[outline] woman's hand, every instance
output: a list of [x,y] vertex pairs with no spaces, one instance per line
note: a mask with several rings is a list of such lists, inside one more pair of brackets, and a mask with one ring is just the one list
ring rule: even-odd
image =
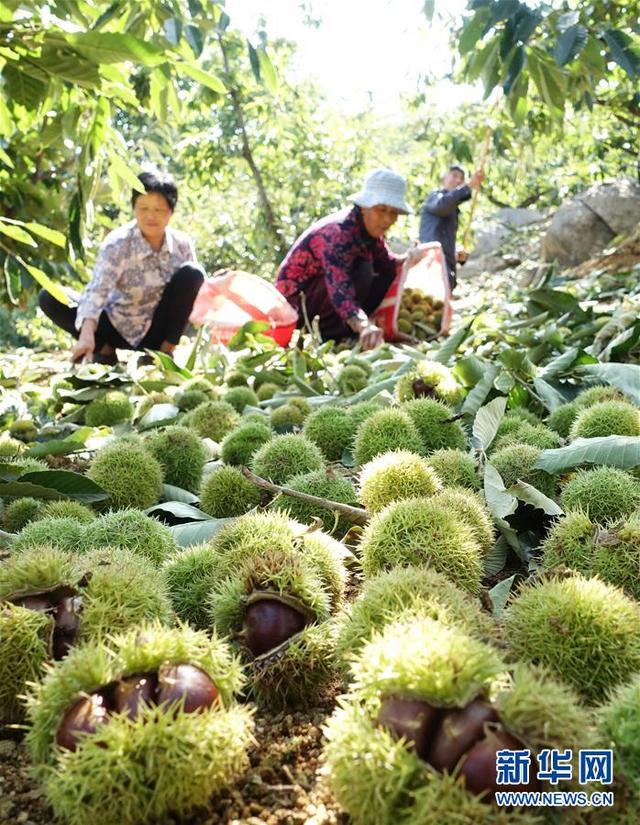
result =
[[95,348],[95,342],[94,337],[85,339],[80,338],[74,347],[71,353],[71,359],[73,364],[84,361],[88,362],[92,361],[93,355]]
[[424,243],[419,244],[416,241],[407,251],[404,256],[404,260],[406,260],[407,265],[409,268],[414,266],[422,260],[428,253],[428,252],[432,247],[432,245]]
[[384,334],[381,328],[379,327],[362,313],[361,317],[353,317],[347,321],[348,326],[359,336],[359,342],[363,350],[368,350],[373,349],[380,345],[384,342]]
[[95,333],[96,321],[87,318],[83,323],[77,343],[72,350],[71,355],[71,361],[75,364],[84,360],[88,363],[92,361],[95,348]]
[[374,349],[384,342],[384,335],[382,330],[377,325],[370,321],[363,325],[359,332],[359,341],[364,351]]

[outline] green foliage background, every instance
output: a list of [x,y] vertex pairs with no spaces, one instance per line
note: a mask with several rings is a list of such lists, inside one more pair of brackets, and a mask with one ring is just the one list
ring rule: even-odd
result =
[[[6,2],[0,8],[0,263],[4,276],[3,303],[26,306],[37,282],[80,286],[88,280],[97,247],[107,231],[130,218],[129,199],[135,175],[144,163],[167,167],[180,182],[180,200],[174,223],[194,235],[201,260],[210,272],[222,266],[246,269],[271,277],[290,244],[313,220],[345,205],[368,169],[384,163],[410,178],[410,200],[416,210],[446,164],[455,161],[469,166],[478,159],[488,120],[495,127],[484,211],[500,205],[548,207],[597,180],[635,173],[640,117],[638,25],[633,3],[585,2],[538,3],[534,9],[516,0],[469,0],[468,11],[451,35],[454,80],[483,82],[488,99],[501,86],[501,103],[466,104],[453,112],[439,113],[430,102],[430,78],[424,77],[422,92],[405,101],[403,119],[382,123],[373,110],[345,115],[310,82],[291,82],[295,44],[280,40],[269,42],[263,29],[248,43],[216,0],[137,0],[133,2]],[[417,217],[400,220],[394,234],[405,242],[416,236]],[[427,16],[438,12],[438,4],[426,3]]]

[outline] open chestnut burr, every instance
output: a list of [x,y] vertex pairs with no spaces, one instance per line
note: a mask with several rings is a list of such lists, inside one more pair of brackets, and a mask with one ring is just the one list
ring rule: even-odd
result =
[[[391,695],[383,698],[377,720],[377,724],[387,729],[396,737],[406,739],[418,756],[437,770],[452,773],[457,770],[471,793],[483,796],[484,801],[491,801],[498,787],[496,780],[496,754],[501,749],[519,750],[525,748],[524,743],[504,729],[496,711],[488,701],[482,698],[476,698],[462,708],[439,708],[424,700]],[[516,787],[510,786],[509,790],[537,790],[541,786],[537,779],[533,778],[525,785]]]
[[77,700],[64,714],[57,731],[56,740],[58,746],[75,751],[80,733],[96,733],[101,725],[107,722],[111,714],[124,713],[131,721],[136,720],[145,707],[157,705],[174,706],[177,713],[179,707],[186,713],[201,712],[211,707],[219,698],[219,691],[215,683],[202,668],[186,663],[175,664],[165,663],[157,671],[125,676]]
[[53,625],[51,643],[52,653],[54,660],[60,660],[66,656],[69,650],[76,642],[80,633],[80,616],[82,609],[82,596],[78,595],[73,588],[63,585],[52,590],[20,596],[10,599],[13,603],[26,609],[49,614],[53,620]]
[[254,599],[246,608],[243,635],[245,644],[254,656],[260,656],[277,647],[301,631],[307,622],[306,616],[292,604],[282,599],[269,597]]

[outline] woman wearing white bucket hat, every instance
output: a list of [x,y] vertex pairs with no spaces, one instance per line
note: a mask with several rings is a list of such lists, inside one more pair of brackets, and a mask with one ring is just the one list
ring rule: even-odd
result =
[[322,340],[341,340],[358,337],[364,349],[371,349],[383,342],[383,332],[370,319],[387,292],[406,256],[397,256],[390,252],[384,237],[400,214],[408,214],[412,211],[406,202],[406,180],[389,169],[380,168],[367,175],[363,188],[352,196],[353,207],[331,215],[316,222],[297,239],[281,265],[276,280],[276,287],[300,313],[299,327],[303,324],[301,305],[303,295],[306,314],[310,320],[317,316]]

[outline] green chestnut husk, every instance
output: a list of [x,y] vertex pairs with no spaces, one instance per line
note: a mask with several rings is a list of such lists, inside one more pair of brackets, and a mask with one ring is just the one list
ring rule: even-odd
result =
[[[28,698],[30,729],[26,738],[34,768],[56,816],[72,825],[98,821],[106,825],[145,825],[173,816],[181,816],[209,803],[212,796],[233,781],[247,763],[246,750],[252,739],[252,711],[235,703],[233,697],[243,686],[241,666],[224,641],[185,626],[169,630],[154,622],[112,637],[107,644],[88,644],[74,649],[65,660],[50,668],[42,682],[34,686]],[[124,712],[112,714],[94,733],[80,734],[74,751],[56,745],[57,732],[65,715],[79,698],[110,686],[131,675],[156,673],[164,667],[183,663],[199,668],[214,683],[220,700],[197,712],[186,712],[181,704],[142,705],[134,719]]]
[[[448,627],[434,619],[408,612],[389,625],[363,648],[353,664],[354,682],[351,691],[343,697],[324,731],[327,739],[323,758],[329,785],[355,825],[379,824],[384,825],[434,825],[454,821],[460,825],[542,823],[544,816],[533,810],[497,808],[490,799],[475,795],[466,788],[466,757],[477,744],[490,743],[495,736],[518,747],[589,747],[592,718],[573,691],[553,679],[546,671],[519,664],[510,670],[495,650],[454,627]],[[429,706],[436,719],[423,715],[415,719],[423,726],[418,739],[418,729],[408,720],[407,736],[390,723],[389,697],[401,697],[395,708],[397,720],[402,720],[402,706]],[[438,771],[429,760],[436,762],[444,757],[447,767]],[[470,711],[487,708],[474,722]],[[466,718],[458,740],[455,725]]]
[[331,620],[342,605],[346,577],[340,544],[317,531],[306,534],[302,526],[274,514],[251,514],[222,530],[211,543],[220,556],[213,563],[212,585],[209,597],[209,615],[211,624],[219,633],[229,636],[239,648],[249,668],[251,694],[262,703],[281,708],[293,705],[307,705],[320,697],[336,674],[335,649],[335,626]]
[[426,565],[448,577],[455,584],[474,595],[479,595],[482,575],[482,550],[469,526],[455,513],[439,504],[436,497],[408,499],[392,503],[374,516],[364,530],[360,546],[363,568],[366,578],[395,566]]
[[[26,682],[38,679],[44,662],[64,656],[70,646],[84,641],[99,642],[110,634],[127,628],[141,621],[156,619],[166,624],[173,623],[174,615],[161,573],[139,556],[121,549],[103,548],[85,556],[73,556],[56,548],[38,547],[15,555],[0,566],[0,608],[4,617],[0,621],[0,671],[4,688],[0,700],[0,719],[15,721],[21,717],[23,711],[19,696],[25,692]],[[15,606],[34,599],[51,603],[44,613]]]
[[484,641],[494,641],[499,639],[499,628],[492,616],[483,610],[479,600],[475,599],[435,570],[416,566],[394,568],[372,577],[364,585],[360,594],[338,617],[338,633],[336,652],[345,676],[353,659],[374,634],[406,612],[428,616],[446,625],[459,627],[471,636]]
[[525,584],[505,611],[503,617],[505,639],[514,657],[524,661],[536,662],[546,666],[561,680],[575,689],[587,703],[595,704],[602,701],[609,691],[625,681],[640,668],[640,605],[621,590],[595,577],[588,578],[578,573],[565,574],[552,572],[529,584]]

